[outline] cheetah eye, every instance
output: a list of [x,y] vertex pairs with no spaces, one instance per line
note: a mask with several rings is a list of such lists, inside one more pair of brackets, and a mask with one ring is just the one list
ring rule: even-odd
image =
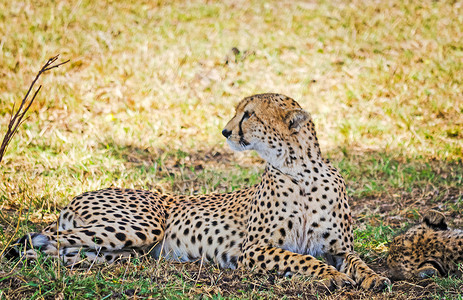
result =
[[242,121],[245,121],[254,115],[254,112],[251,112],[245,111],[243,115]]

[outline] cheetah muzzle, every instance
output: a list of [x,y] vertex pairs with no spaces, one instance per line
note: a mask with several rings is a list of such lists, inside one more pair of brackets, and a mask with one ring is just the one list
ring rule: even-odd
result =
[[[67,265],[89,262],[113,262],[122,257],[148,252],[181,262],[199,260],[213,262],[225,268],[245,267],[263,271],[274,270],[283,275],[296,274],[312,275],[333,287],[358,285],[365,289],[381,289],[390,283],[388,279],[375,273],[354,253],[351,214],[344,180],[336,169],[322,157],[311,116],[291,98],[277,94],[262,94],[245,98],[236,106],[236,114],[227,124],[222,132],[231,148],[238,151],[255,150],[267,163],[261,182],[249,188],[229,193],[188,196],[170,195],[149,191],[111,188],[88,192],[76,197],[63,209],[57,222],[52,224],[39,233],[34,233],[24,236],[8,254],[28,258],[37,258],[38,248],[47,255],[61,258]],[[325,262],[314,257],[324,256]]]

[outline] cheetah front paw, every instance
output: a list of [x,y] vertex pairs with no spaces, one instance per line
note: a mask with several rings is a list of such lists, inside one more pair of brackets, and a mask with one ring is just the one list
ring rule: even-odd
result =
[[366,290],[370,290],[377,291],[384,290],[387,286],[391,284],[391,281],[387,278],[383,276],[381,276],[377,274],[371,274],[362,281],[360,285],[361,288]]
[[327,275],[323,276],[322,281],[322,282],[326,284],[329,290],[333,290],[339,288],[347,288],[349,289],[355,286],[356,286],[356,284],[354,280],[344,273],[340,272],[336,270],[331,272]]

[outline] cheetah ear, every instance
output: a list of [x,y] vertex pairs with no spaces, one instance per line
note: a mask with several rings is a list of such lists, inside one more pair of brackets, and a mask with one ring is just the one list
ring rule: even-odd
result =
[[301,109],[296,109],[288,112],[285,117],[285,120],[288,125],[288,128],[292,131],[296,133],[298,132],[310,117],[308,113],[305,111]]
[[423,220],[422,222],[427,226],[434,230],[448,230],[448,226],[445,219],[445,215],[438,211],[434,210],[430,210],[423,215]]

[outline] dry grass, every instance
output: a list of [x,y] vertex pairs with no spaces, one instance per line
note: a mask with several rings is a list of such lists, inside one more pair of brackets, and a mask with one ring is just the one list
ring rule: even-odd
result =
[[[293,97],[314,116],[323,151],[333,159],[349,182],[354,210],[361,232],[371,232],[368,226],[380,223],[395,228],[418,217],[422,208],[439,207],[461,225],[463,172],[462,162],[463,136],[463,6],[460,2],[440,1],[327,1],[317,2],[295,1],[64,1],[38,1],[0,1],[0,129],[6,128],[13,101],[19,101],[42,63],[57,53],[71,63],[42,78],[43,89],[31,109],[30,118],[12,141],[0,168],[0,244],[2,248],[13,234],[18,220],[20,225],[18,235],[49,223],[72,196],[85,191],[110,186],[159,188],[167,192],[192,193],[231,190],[257,182],[260,174],[259,158],[253,153],[231,154],[219,132],[232,115],[234,106],[242,97],[261,92],[279,92]],[[378,257],[375,253],[389,237],[372,237],[373,246],[361,250],[365,256]],[[232,52],[233,46],[242,51],[237,56]]]

